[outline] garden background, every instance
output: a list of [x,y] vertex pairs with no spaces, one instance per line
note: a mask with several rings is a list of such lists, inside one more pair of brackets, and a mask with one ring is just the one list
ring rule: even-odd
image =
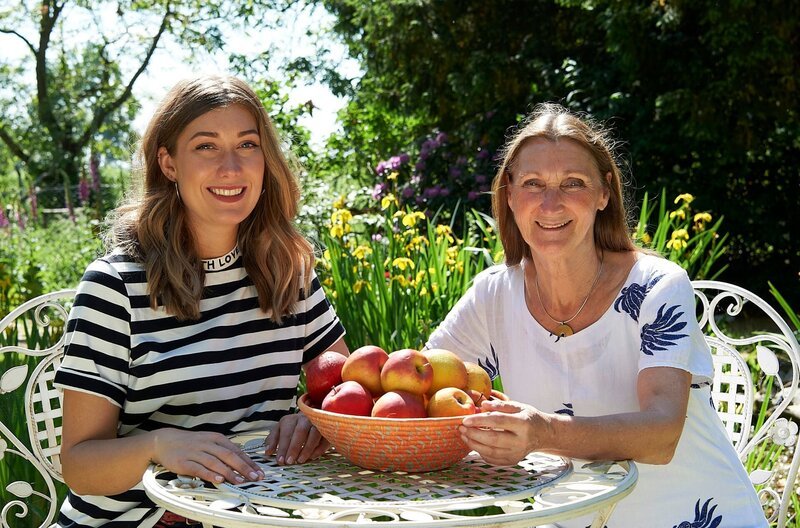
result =
[[[372,342],[390,350],[420,345],[480,270],[503,259],[492,225],[489,190],[498,149],[513,126],[538,102],[555,101],[609,123],[616,134],[628,178],[632,233],[642,245],[653,247],[687,268],[692,278],[716,278],[741,285],[780,305],[795,328],[800,300],[800,247],[797,228],[800,155],[798,68],[800,61],[800,3],[779,1],[499,0],[481,2],[405,0],[374,2],[355,0],[47,0],[0,3],[0,31],[24,47],[23,55],[0,55],[0,317],[36,294],[76,285],[86,265],[102,252],[103,219],[133,185],[131,161],[138,137],[133,125],[146,103],[136,99],[134,88],[150,75],[173,78],[173,71],[153,71],[155,55],[176,49],[192,69],[213,57],[225,57],[225,71],[245,78],[256,88],[285,141],[285,151],[298,162],[305,197],[299,224],[319,248],[319,274],[347,329],[350,349]],[[296,105],[288,94],[315,81],[345,102],[331,136],[312,141],[317,109],[312,100]],[[278,48],[269,39],[299,17],[318,21],[307,32],[316,45],[313,54]],[[354,74],[332,50],[337,45],[359,66]]]

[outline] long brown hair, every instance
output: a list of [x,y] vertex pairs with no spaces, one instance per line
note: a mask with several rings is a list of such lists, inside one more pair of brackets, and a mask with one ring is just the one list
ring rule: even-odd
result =
[[278,136],[260,100],[246,83],[234,77],[205,76],[179,82],[168,93],[157,109],[142,138],[138,159],[143,177],[141,188],[126,204],[117,209],[111,234],[111,243],[144,264],[149,288],[150,306],[155,309],[159,303],[171,314],[180,319],[197,319],[204,285],[204,272],[183,207],[172,183],[162,171],[158,162],[158,149],[163,146],[174,155],[177,137],[191,121],[211,110],[236,104],[248,110],[256,120],[265,166],[263,189],[254,210],[238,227],[237,243],[242,253],[244,266],[257,291],[260,308],[278,322],[290,312],[302,288],[307,290],[314,261],[313,247],[293,226],[300,197],[299,184],[280,148]]
[[[492,207],[504,249],[506,264],[516,265],[524,258],[531,258],[530,248],[523,238],[508,204],[508,186],[510,182],[510,172],[523,145],[530,140],[541,138],[554,142],[564,139],[570,139],[588,151],[594,160],[600,173],[602,184],[609,190],[609,203],[602,211],[598,211],[594,227],[594,241],[598,248],[613,251],[631,251],[637,249],[630,237],[623,194],[622,175],[614,154],[614,143],[607,131],[591,119],[574,114],[558,104],[544,103],[535,107],[532,113],[501,149],[502,161],[493,181]],[[610,183],[604,176],[611,173]]]

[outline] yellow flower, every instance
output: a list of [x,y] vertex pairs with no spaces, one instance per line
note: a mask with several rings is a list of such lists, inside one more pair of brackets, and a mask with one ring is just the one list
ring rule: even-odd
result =
[[346,199],[344,195],[341,195],[335,202],[334,200],[333,207],[335,209],[344,209],[346,204]]
[[504,260],[504,251],[503,249],[499,249],[495,254],[493,257],[493,261],[496,263],[501,262]]
[[686,229],[679,229],[672,232],[670,241],[667,242],[667,248],[675,251],[679,251],[687,247],[688,243],[689,235]]
[[421,212],[415,211],[404,216],[402,221],[403,225],[408,226],[406,227],[411,227],[415,226],[418,220],[423,220],[427,217]]
[[324,286],[331,287],[333,284],[333,280],[331,277],[327,277],[327,278],[322,281],[324,282],[322,282]]
[[369,291],[372,289],[370,283],[365,280],[359,280],[354,283],[353,288],[354,293],[358,294],[362,290],[365,285]]
[[388,209],[393,203],[396,207],[398,204],[398,202],[396,198],[393,194],[389,194],[381,199],[381,209],[384,210]]
[[695,223],[700,222],[707,223],[712,221],[712,217],[709,213],[705,212],[701,213],[698,213],[694,215],[694,221]]
[[439,288],[438,283],[435,282],[431,284],[431,289],[434,294],[438,293]]
[[327,248],[323,253],[323,257],[325,260],[330,261],[331,257],[330,252]]
[[392,280],[397,282],[401,285],[400,286],[404,287],[408,285],[408,281],[405,276],[401,275],[397,275],[392,277]]
[[454,239],[452,235],[452,231],[450,227],[446,225],[437,225],[435,229],[436,236],[437,238],[437,242],[442,241],[440,240],[446,239],[449,243],[453,243],[455,239]]
[[397,180],[399,173],[396,171],[394,171],[392,172],[386,176],[386,179],[392,181]]
[[360,260],[364,260],[368,255],[372,254],[373,251],[371,247],[363,245],[360,245],[354,249],[353,254],[356,258]]
[[331,223],[336,224],[343,224],[347,223],[351,221],[353,217],[352,213],[346,209],[337,209],[332,212],[331,218]]
[[689,193],[685,193],[678,195],[673,203],[677,204],[681,201],[683,201],[687,204],[691,203],[694,199],[693,195]]
[[648,245],[652,242],[652,238],[649,234],[645,232],[642,236],[641,239],[642,243],[646,245]]
[[337,224],[330,227],[330,235],[335,238],[341,238],[345,235],[344,228],[342,225]]
[[416,282],[420,282],[425,276],[426,275],[426,271],[421,269],[421,270],[418,271],[416,277]]
[[415,265],[413,261],[406,257],[397,257],[392,262],[392,266],[397,268],[402,271],[407,268],[414,269]]
[[402,218],[404,215],[405,217],[405,212],[398,210],[392,216],[393,219],[400,218]]
[[680,220],[685,220],[686,216],[686,212],[682,209],[680,209],[675,211],[670,212],[669,217],[670,219],[674,219],[674,218],[679,216]]
[[421,296],[427,296],[428,292],[427,288],[424,286],[420,289],[419,294]]

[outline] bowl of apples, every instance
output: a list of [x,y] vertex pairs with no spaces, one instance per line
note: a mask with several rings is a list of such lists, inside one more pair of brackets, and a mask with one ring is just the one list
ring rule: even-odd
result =
[[298,407],[327,440],[351,463],[367,469],[383,471],[426,472],[443,469],[453,465],[466,456],[470,450],[462,441],[458,429],[464,416],[480,412],[480,401],[489,398],[504,398],[503,394],[493,390],[488,374],[478,365],[462,361],[454,352],[440,349],[419,351],[411,349],[398,350],[389,354],[379,347],[369,345],[356,350],[347,358],[335,352],[325,352],[310,362],[306,368],[307,392],[298,399]]

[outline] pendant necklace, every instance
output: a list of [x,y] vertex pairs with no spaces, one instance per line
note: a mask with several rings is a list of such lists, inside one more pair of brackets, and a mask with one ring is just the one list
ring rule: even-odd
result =
[[596,276],[589,292],[575,314],[571,317],[565,320],[559,320],[551,316],[547,310],[542,300],[538,282],[538,272],[535,277],[535,283],[538,300],[544,312],[553,322],[558,323],[558,325],[555,329],[555,334],[560,338],[566,337],[575,334],[572,328],[568,323],[576,318],[581,312],[587,303],[589,298],[593,292],[598,282],[603,269],[604,253],[601,253],[600,265]]

